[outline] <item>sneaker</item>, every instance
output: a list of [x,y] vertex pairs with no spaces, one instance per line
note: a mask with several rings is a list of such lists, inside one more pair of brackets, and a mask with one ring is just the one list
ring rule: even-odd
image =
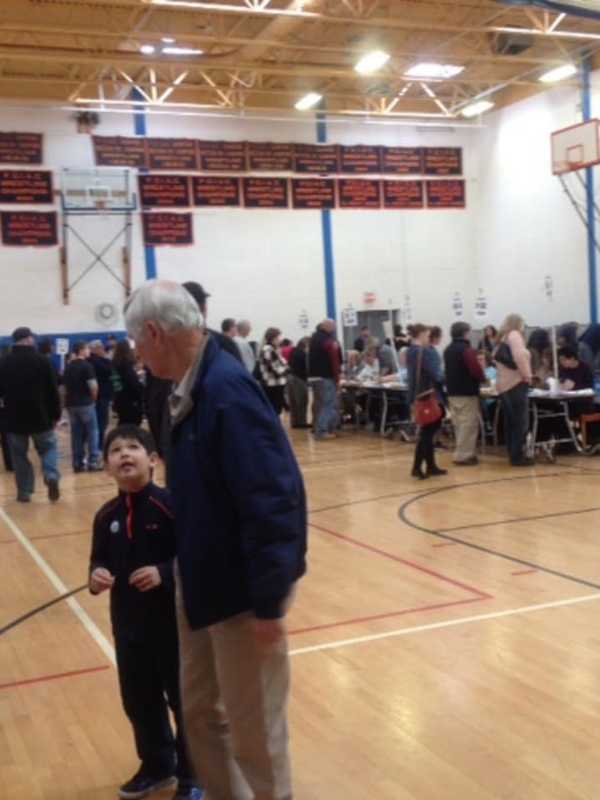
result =
[[147,796],[152,793],[173,785],[177,781],[174,775],[167,776],[160,778],[152,777],[146,774],[140,769],[132,778],[121,786],[118,791],[118,796],[124,800],[136,800]]
[[173,794],[172,800],[202,800],[204,794],[202,789],[195,787],[181,787],[183,788],[178,788],[174,795]]
[[16,500],[21,503],[27,503],[31,502],[31,498],[30,495],[22,494],[18,494]]
[[443,476],[448,474],[448,471],[437,467],[434,467],[427,470],[427,475],[430,476]]
[[470,458],[463,461],[453,461],[453,464],[459,466],[471,466],[478,465],[479,461],[476,455]]
[[57,502],[60,497],[59,482],[55,479],[50,479],[47,481],[48,493],[48,497],[50,502]]

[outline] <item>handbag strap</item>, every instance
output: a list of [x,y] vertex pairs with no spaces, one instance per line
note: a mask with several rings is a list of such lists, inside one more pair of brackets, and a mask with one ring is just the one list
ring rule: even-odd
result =
[[419,345],[419,352],[417,358],[417,364],[415,380],[415,397],[420,393],[421,383],[422,362],[423,358],[423,346]]

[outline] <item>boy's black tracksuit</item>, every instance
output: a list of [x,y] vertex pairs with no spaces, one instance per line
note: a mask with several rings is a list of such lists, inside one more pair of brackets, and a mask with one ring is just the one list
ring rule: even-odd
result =
[[[179,657],[174,593],[173,560],[175,553],[174,521],[168,492],[150,482],[142,491],[132,494],[121,492],[118,497],[105,504],[95,516],[90,571],[103,566],[116,578],[109,598],[121,693],[125,711],[133,727],[137,751],[145,774],[156,779],[177,774],[180,788],[195,785],[186,752],[179,694]],[[139,567],[156,565],[162,579],[161,586],[142,592],[129,584],[129,576]],[[177,735],[175,741],[169,720],[167,702],[175,716]]]

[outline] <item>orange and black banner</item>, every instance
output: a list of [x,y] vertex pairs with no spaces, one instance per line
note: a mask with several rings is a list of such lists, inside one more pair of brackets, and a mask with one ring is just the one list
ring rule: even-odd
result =
[[54,246],[58,244],[57,223],[57,217],[56,212],[13,211],[0,213],[3,246],[32,247],[39,247]]
[[11,164],[34,165],[42,164],[43,158],[42,146],[43,140],[42,134],[34,133],[10,132],[0,132],[0,164]]
[[285,178],[243,178],[244,207],[248,208],[288,208],[288,180]]
[[291,182],[292,188],[292,205],[294,209],[334,209],[336,206],[336,201],[335,180],[331,179],[307,178],[302,178],[298,179],[294,178]]
[[342,209],[377,209],[381,208],[381,182],[378,180],[368,180],[340,179],[337,181],[338,187],[339,207]]
[[124,167],[147,168],[146,139],[142,137],[98,136],[93,136],[92,139],[94,148],[96,164],[100,166],[119,166]]
[[156,175],[138,175],[140,198],[140,206],[145,207],[187,207],[191,206],[189,180],[187,176],[162,174]]
[[188,213],[148,212],[142,215],[144,240],[145,246],[162,246],[167,245],[176,246],[193,245],[193,234],[192,215]]
[[195,206],[208,207],[239,207],[241,203],[240,190],[240,180],[236,177],[198,176],[193,176],[192,180],[193,192],[193,203]]
[[429,208],[448,209],[457,208],[461,209],[466,207],[466,192],[464,180],[432,180],[426,182],[427,192],[427,204]]
[[164,138],[147,138],[147,166],[151,170],[195,171],[199,169],[199,163],[196,140],[192,139]]
[[423,181],[406,180],[402,181],[383,181],[383,206],[387,209],[424,209],[424,190]]
[[16,170],[0,170],[0,204],[53,204],[54,200],[53,194],[52,175],[50,171]]

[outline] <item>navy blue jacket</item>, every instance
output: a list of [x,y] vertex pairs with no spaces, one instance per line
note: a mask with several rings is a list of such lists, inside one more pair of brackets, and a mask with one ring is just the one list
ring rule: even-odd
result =
[[176,519],[178,563],[187,618],[192,628],[202,628],[246,611],[251,611],[260,619],[274,619],[284,615],[283,604],[295,582],[306,571],[306,504],[303,479],[285,432],[260,386],[241,364],[209,338],[192,395],[194,403],[192,411],[173,428],[170,477]]

